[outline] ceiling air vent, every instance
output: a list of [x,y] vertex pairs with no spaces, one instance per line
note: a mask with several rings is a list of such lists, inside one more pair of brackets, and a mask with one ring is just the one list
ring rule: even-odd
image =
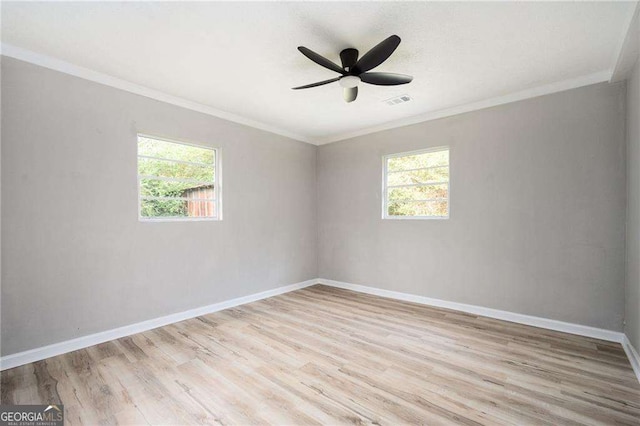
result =
[[391,106],[407,102],[411,100],[410,96],[406,94],[402,95],[401,95],[382,101],[387,104]]

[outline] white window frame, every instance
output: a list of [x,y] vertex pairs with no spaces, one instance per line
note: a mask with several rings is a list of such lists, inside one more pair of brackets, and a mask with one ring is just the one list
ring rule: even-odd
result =
[[[450,184],[451,178],[451,150],[449,146],[440,146],[431,148],[385,155],[382,158],[382,219],[385,220],[449,220],[451,213],[450,194],[451,188]],[[442,151],[449,151],[449,161],[447,165],[449,172],[449,179],[446,183],[447,187],[447,216],[400,216],[388,215],[388,200],[387,196],[388,192],[387,179],[389,173],[397,173],[395,172],[388,172],[388,159],[409,156]],[[430,183],[423,183],[425,184],[405,185],[401,186],[415,186],[427,185]],[[410,170],[422,170],[422,168]],[[434,200],[423,200],[426,201],[436,201]],[[396,187],[400,186],[391,186],[391,188]]]
[[[221,149],[205,145],[157,136],[146,133],[137,133],[136,138],[136,168],[138,199],[138,220],[141,222],[188,222],[211,221],[222,221],[223,217],[222,190],[222,156]],[[139,138],[141,137],[180,145],[184,145],[213,151],[215,160],[213,165],[214,169],[214,199],[201,199],[205,201],[213,200],[216,211],[216,215],[212,217],[145,217],[141,215],[141,203],[143,199],[160,199],[163,197],[152,197],[142,196],[141,191],[141,179],[147,178],[152,179],[185,182],[190,182],[198,184],[211,184],[211,182],[207,182],[185,179],[140,175],[138,169],[138,160],[142,158],[185,164],[200,166],[205,164],[193,162],[140,155],[139,150]],[[172,199],[182,199],[182,197],[168,197]]]

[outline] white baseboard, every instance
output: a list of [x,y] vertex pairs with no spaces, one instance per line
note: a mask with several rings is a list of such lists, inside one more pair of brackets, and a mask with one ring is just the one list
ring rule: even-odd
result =
[[620,332],[538,317],[473,305],[454,302],[387,290],[372,287],[319,278],[318,282],[325,285],[369,294],[384,297],[455,310],[482,316],[558,331],[619,343],[623,343],[624,334]]
[[378,296],[455,310],[502,320],[620,343],[621,343],[640,382],[640,356],[623,333],[581,325],[478,306],[448,301],[349,283],[319,278],[285,286],[189,310],[97,333],[34,349],[5,356],[0,358],[0,371],[70,352],[185,320],[260,300],[307,287],[316,284],[320,284]]
[[267,298],[307,287],[318,283],[317,279],[310,280],[273,289],[185,311],[97,333],[84,336],[70,340],[5,356],[0,358],[0,371],[81,349],[105,342],[139,333],[174,323],[237,306]]
[[633,346],[626,335],[624,335],[622,345],[629,360],[636,376],[640,383],[640,356],[637,351]]

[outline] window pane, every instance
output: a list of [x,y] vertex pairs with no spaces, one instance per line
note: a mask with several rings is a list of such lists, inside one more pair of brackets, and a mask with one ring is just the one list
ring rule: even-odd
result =
[[[166,181],[155,179],[140,179],[140,196],[173,197],[188,197],[193,198],[192,193],[205,190],[213,190],[213,185],[204,185],[187,182],[180,182]],[[198,196],[197,198],[213,198],[211,197],[202,197]]]
[[215,201],[193,201],[189,200],[191,201],[187,201],[187,213],[188,217],[215,217]]
[[156,218],[219,218],[219,191],[214,182],[217,178],[216,149],[186,145],[181,143],[160,140],[138,135],[138,166],[140,205],[140,218]]
[[139,158],[138,165],[138,173],[142,175],[168,177],[179,178],[203,181],[214,181],[214,171],[213,166],[201,166],[177,163],[167,161]]
[[392,188],[388,189],[388,196],[389,204],[393,201],[413,200],[417,200],[440,199],[438,198],[446,199],[448,194],[448,184],[438,184],[436,185],[428,185],[412,187]]
[[427,202],[390,202],[388,206],[388,216],[415,216],[438,217],[444,217],[448,216],[448,205],[447,201],[431,201]]
[[143,200],[141,202],[141,217],[187,217],[187,202],[183,200]]
[[447,182],[449,179],[449,170],[448,166],[436,168],[403,172],[388,173],[388,186],[415,184],[430,182]]
[[148,156],[208,164],[215,164],[215,152],[213,149],[201,148],[193,146],[147,138],[143,136],[138,136],[138,155]]
[[147,218],[152,218],[156,217],[161,218],[187,218],[210,217],[215,217],[215,202],[211,201],[187,200],[147,200],[143,199],[141,202],[141,216]]
[[444,151],[428,152],[421,154],[399,157],[393,157],[388,159],[388,171],[390,172],[437,166],[444,166],[449,164],[449,150],[442,150]]
[[181,196],[191,199],[206,199],[210,200],[215,198],[215,194],[213,185],[202,185],[188,188],[183,191]]

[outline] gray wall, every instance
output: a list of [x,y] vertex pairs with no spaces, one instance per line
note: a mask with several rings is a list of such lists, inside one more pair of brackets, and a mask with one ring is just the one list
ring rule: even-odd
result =
[[637,62],[627,82],[627,201],[627,248],[625,314],[625,332],[629,339],[636,349],[640,349],[640,62]]
[[[538,316],[620,331],[624,307],[625,179],[624,84],[601,84],[456,116],[377,133],[319,147],[318,156],[319,275],[324,278]],[[381,220],[382,155],[444,145],[451,149],[451,218],[447,220]]]
[[[624,302],[625,136],[624,85],[598,85],[369,135],[319,148],[3,57],[2,64],[2,230],[1,354],[5,355],[317,277],[332,279],[621,331]],[[222,222],[172,223],[141,223],[137,220],[136,131],[211,145],[223,149],[225,218]],[[386,154],[444,145],[451,146],[451,216],[450,220],[383,221],[381,217],[381,157]],[[639,347],[638,199],[638,97],[628,96],[629,214],[630,221],[627,272],[627,335]],[[638,94],[638,68],[627,89]]]
[[[5,355],[317,277],[316,228],[316,147],[3,57],[2,62],[2,316],[2,354]],[[136,159],[136,131],[192,141],[221,148],[223,156],[224,188],[224,220],[220,222],[172,223],[139,223],[137,216]]]

